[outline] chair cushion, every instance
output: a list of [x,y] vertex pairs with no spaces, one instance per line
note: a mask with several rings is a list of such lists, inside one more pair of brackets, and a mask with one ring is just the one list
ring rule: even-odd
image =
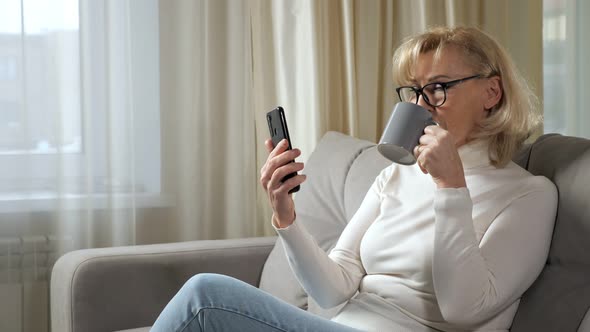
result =
[[[307,176],[307,180],[295,197],[297,220],[312,234],[319,246],[327,252],[332,249],[351,216],[358,207],[371,184],[381,169],[389,163],[378,154],[375,148],[368,149],[376,144],[336,132],[328,132],[323,137],[307,161],[304,172]],[[297,281],[288,264],[282,242],[278,240],[265,264],[261,277],[260,288],[290,303],[302,308],[308,308],[307,296]],[[323,311],[313,304],[309,310],[325,316],[332,315]],[[357,161],[360,155],[362,162]]]
[[590,179],[588,173],[590,169],[590,140],[553,134],[540,137],[532,146],[526,167],[532,174],[545,176],[556,184],[559,195],[557,217],[547,265],[533,285],[524,295],[513,323],[512,331],[576,331],[590,306]]

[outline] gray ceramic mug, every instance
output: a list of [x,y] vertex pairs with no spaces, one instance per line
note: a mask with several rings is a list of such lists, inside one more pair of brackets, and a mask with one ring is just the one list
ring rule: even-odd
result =
[[424,133],[425,126],[436,125],[432,118],[431,113],[426,109],[416,104],[408,102],[398,102],[395,106],[378,145],[378,150],[383,156],[392,161],[404,165],[413,165],[416,161],[413,152],[414,148],[419,144],[419,139]]

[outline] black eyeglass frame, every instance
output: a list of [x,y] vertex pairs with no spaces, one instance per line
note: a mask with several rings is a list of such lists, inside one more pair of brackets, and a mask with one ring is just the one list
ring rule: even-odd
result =
[[[447,89],[451,88],[454,86],[469,80],[477,78],[483,78],[483,76],[478,74],[478,75],[469,76],[464,78],[459,79],[446,82],[434,82],[427,84],[420,88],[413,86],[403,86],[396,88],[399,100],[403,102],[404,101],[401,95],[400,91],[403,89],[409,89],[413,90],[416,95],[416,103],[417,105],[420,95],[421,95],[427,104],[433,107],[439,107],[443,105],[446,101],[447,97]],[[436,105],[432,105],[427,95],[423,93],[423,90],[429,86],[433,85],[440,85],[443,89],[444,93],[444,97],[441,103]]]

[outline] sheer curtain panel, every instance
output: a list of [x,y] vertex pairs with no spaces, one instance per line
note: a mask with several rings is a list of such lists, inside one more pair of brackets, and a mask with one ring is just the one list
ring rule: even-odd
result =
[[134,244],[139,242],[136,230],[145,210],[168,204],[161,190],[158,5],[156,0],[139,1],[5,0],[0,3],[0,156],[2,167],[0,179],[0,331],[48,331],[48,281],[53,263],[64,252],[80,248]]
[[203,239],[256,236],[256,202],[257,174],[255,157],[254,120],[250,99],[251,89],[250,26],[248,3],[231,1],[77,0],[2,0],[0,4],[0,155],[3,167],[0,178],[0,331],[48,331],[48,281],[54,261],[66,251],[85,248]]
[[587,108],[586,97],[586,89],[590,82],[590,65],[587,60],[590,56],[590,43],[587,39],[586,32],[590,30],[590,24],[587,18],[590,13],[590,3],[586,1],[562,0],[543,0],[543,59],[545,119],[545,132],[550,133],[554,132],[569,135],[590,138],[590,112]]

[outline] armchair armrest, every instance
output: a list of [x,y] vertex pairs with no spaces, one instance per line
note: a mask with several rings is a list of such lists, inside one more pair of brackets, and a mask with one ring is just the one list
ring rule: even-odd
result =
[[186,280],[198,273],[218,273],[232,276],[257,286],[265,262],[274,244],[276,237],[183,242],[163,244],[79,250],[68,253],[60,258],[54,266],[51,279],[51,309],[52,331],[113,331],[151,325],[164,307]]

